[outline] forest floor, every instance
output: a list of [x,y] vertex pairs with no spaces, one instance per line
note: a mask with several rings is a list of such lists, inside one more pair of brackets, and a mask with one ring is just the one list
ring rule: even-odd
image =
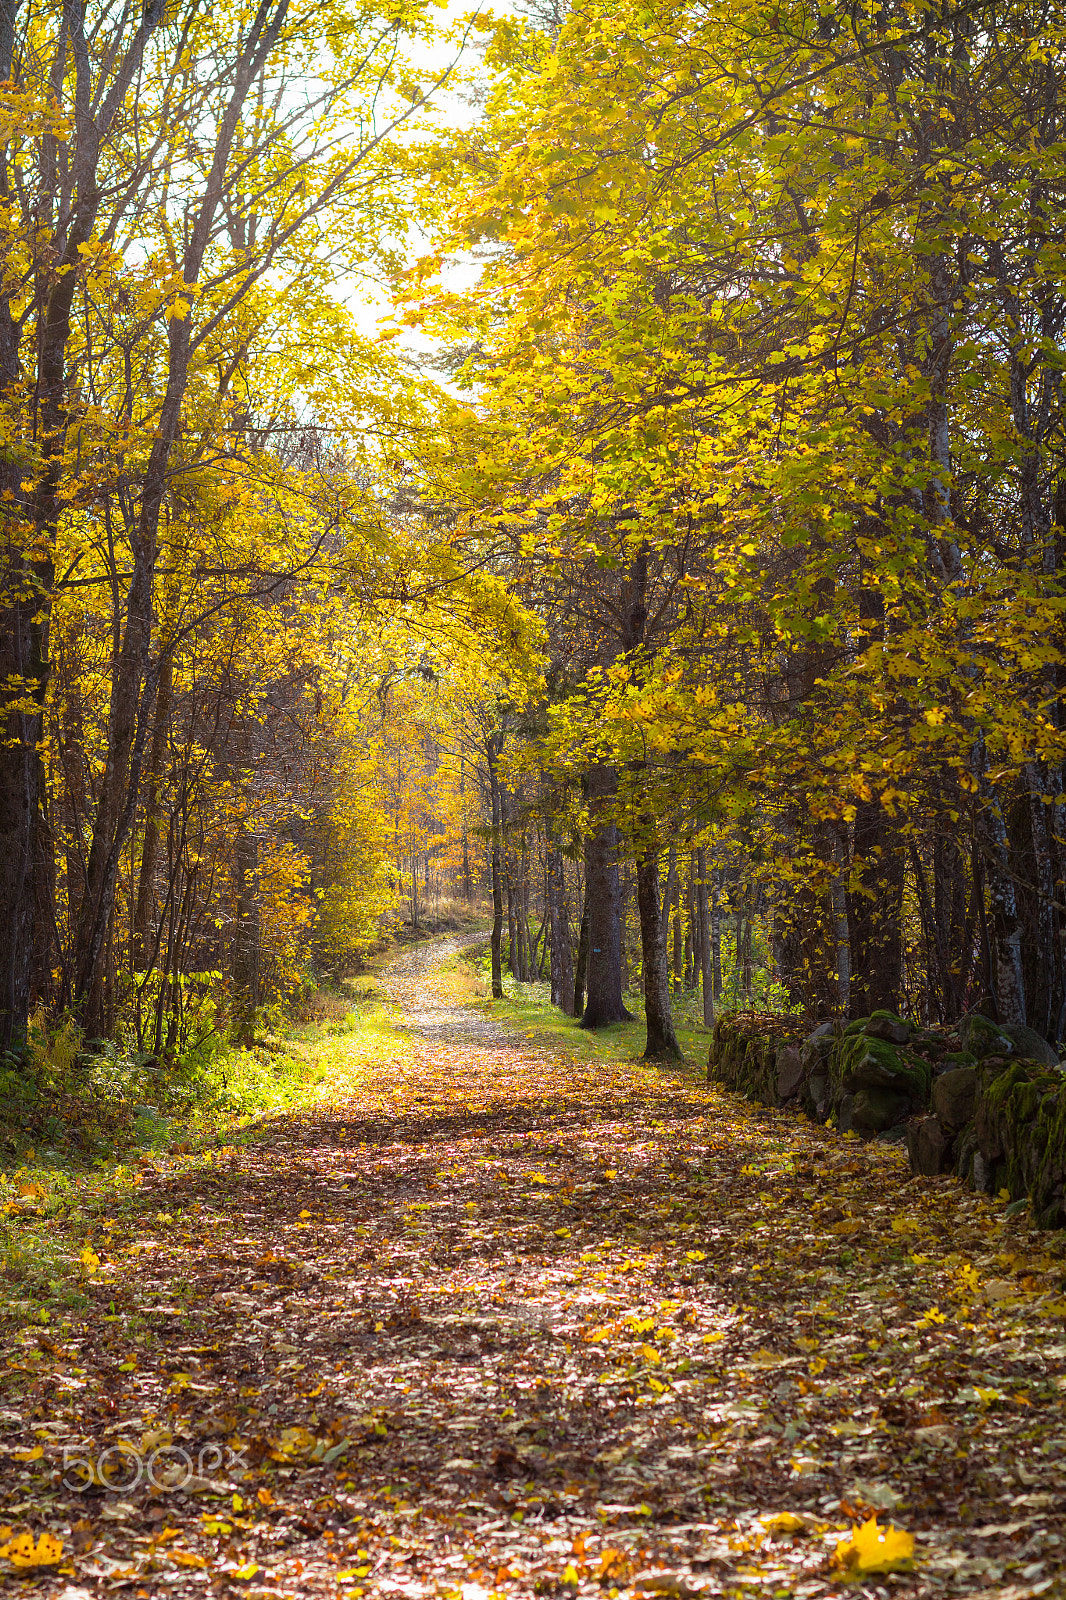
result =
[[896,1149],[863,1145],[704,1087],[696,1070],[574,1057],[501,1026],[506,1009],[463,1000],[453,937],[405,951],[384,974],[396,1011],[390,1048],[309,1109],[275,1118],[230,1145],[145,1157],[106,1209],[80,1219],[85,1301],[78,1311],[8,1329],[0,1401],[0,1589],[54,1596],[385,1596],[463,1600],[542,1595],[1066,1594],[1066,1309],[1062,1237],[1028,1233],[1025,1220],[946,1181],[911,1180]]

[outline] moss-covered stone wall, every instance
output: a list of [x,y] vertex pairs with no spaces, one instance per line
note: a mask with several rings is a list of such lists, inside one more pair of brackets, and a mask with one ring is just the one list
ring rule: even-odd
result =
[[950,1030],[918,1029],[890,1012],[877,1012],[866,1018],[825,1023],[811,1031],[796,1017],[750,1013],[720,1017],[715,1026],[708,1063],[708,1078],[765,1105],[802,1107],[810,1117],[864,1137],[906,1141],[913,1170],[930,1175],[952,1171],[984,1193],[1008,1193],[1012,1200],[1029,1199],[1034,1221],[1042,1227],[1066,1227],[1066,1076],[1050,1046],[1031,1030],[972,1015]]

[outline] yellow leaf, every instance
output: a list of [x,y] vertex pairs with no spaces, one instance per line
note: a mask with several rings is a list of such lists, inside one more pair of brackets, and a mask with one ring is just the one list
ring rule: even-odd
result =
[[793,1534],[803,1532],[806,1526],[802,1518],[793,1513],[785,1511],[772,1514],[760,1518],[762,1525],[769,1534]]
[[640,1347],[640,1351],[645,1360],[651,1364],[658,1364],[661,1360],[661,1355],[654,1347],[646,1343],[642,1343]]
[[80,1258],[88,1273],[92,1274],[100,1267],[100,1259],[88,1244],[87,1244],[81,1253]]
[[276,1445],[276,1453],[285,1457],[302,1456],[308,1454],[314,1447],[317,1441],[315,1435],[309,1430],[300,1426],[290,1426],[282,1430]]
[[826,1368],[828,1363],[826,1359],[822,1357],[816,1357],[808,1364],[808,1370],[811,1376],[819,1376]]
[[850,1538],[838,1544],[835,1558],[838,1565],[856,1570],[861,1573],[880,1572],[886,1573],[905,1570],[912,1565],[915,1541],[912,1535],[891,1525],[882,1530],[875,1515],[853,1532]]
[[778,1366],[784,1358],[780,1354],[767,1350],[758,1350],[749,1359],[749,1364],[758,1368],[771,1369]]
[[237,1579],[246,1581],[255,1576],[260,1569],[257,1563],[250,1562],[238,1568],[233,1571],[232,1576]]
[[206,1568],[208,1564],[206,1559],[195,1553],[184,1550],[171,1550],[168,1557],[180,1565],[198,1568]]
[[571,1233],[570,1228],[562,1227],[554,1230],[556,1237],[569,1237]]
[[919,1228],[919,1223],[915,1219],[907,1217],[893,1217],[891,1224],[891,1228],[894,1233],[903,1234],[917,1232]]
[[608,1180],[612,1180],[616,1178],[618,1174],[616,1169],[605,1171],[605,1176]]
[[302,1220],[307,1219],[311,1217],[311,1213],[308,1209],[303,1209],[299,1214],[299,1218]]
[[706,1256],[705,1252],[697,1250],[685,1252],[685,1259],[694,1262],[701,1262],[705,1260]]
[[13,1459],[17,1461],[28,1462],[42,1459],[44,1453],[42,1446],[39,1445],[27,1450],[17,1450],[12,1452]]
[[18,1570],[55,1565],[61,1560],[63,1549],[62,1541],[43,1531],[35,1545],[31,1534],[27,1532],[19,1535],[0,1548],[0,1556],[5,1557]]

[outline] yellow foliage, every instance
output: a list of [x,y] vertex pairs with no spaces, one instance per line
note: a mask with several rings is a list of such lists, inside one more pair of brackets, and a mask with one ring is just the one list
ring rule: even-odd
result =
[[870,1573],[887,1573],[907,1570],[913,1563],[915,1541],[913,1535],[890,1525],[883,1530],[874,1516],[837,1545],[835,1560],[838,1565],[858,1575]]
[[6,1558],[17,1571],[56,1565],[62,1558],[63,1542],[47,1532],[42,1532],[35,1544],[32,1534],[25,1532],[10,1539],[0,1547],[0,1557]]

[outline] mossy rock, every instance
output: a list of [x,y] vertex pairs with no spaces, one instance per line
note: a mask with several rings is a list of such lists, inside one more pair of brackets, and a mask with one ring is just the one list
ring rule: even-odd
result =
[[906,1120],[910,1109],[909,1096],[881,1088],[865,1088],[857,1091],[854,1097],[851,1113],[852,1124],[859,1133],[870,1137],[894,1127]]
[[1014,1045],[1014,1053],[1017,1057],[1036,1062],[1045,1067],[1057,1067],[1059,1058],[1056,1051],[1038,1031],[1021,1024],[1008,1023],[1002,1026],[1001,1031]]
[[756,1018],[754,1026],[751,1018],[721,1017],[716,1023],[708,1059],[707,1082],[716,1082],[762,1104],[775,1106],[781,1102],[778,1087],[779,1058],[785,1050],[795,1049],[795,1041],[802,1036],[802,1024],[796,1019],[783,1019],[786,1025],[777,1026],[779,1019],[766,1019],[767,1032],[760,1031],[761,1018]]
[[880,1009],[873,1012],[867,1022],[865,1030],[867,1036],[884,1039],[896,1045],[906,1045],[913,1031],[912,1026],[896,1014],[884,1009]]
[[863,1017],[851,1021],[846,1024],[843,1030],[844,1037],[850,1037],[863,1032],[870,1019],[869,1017]]
[[932,1076],[929,1064],[920,1058],[904,1052],[887,1041],[860,1034],[845,1035],[830,1054],[830,1074],[835,1086],[843,1092],[854,1092],[860,1089],[886,1089],[907,1095],[915,1106],[924,1106],[928,1101]]
[[821,1069],[811,1073],[804,1087],[802,1101],[805,1110],[812,1119],[820,1122],[825,1120],[830,1110],[832,1102],[832,1085],[826,1070]]
[[949,1050],[948,1040],[942,1035],[930,1029],[918,1029],[913,1032],[909,1041],[910,1048],[926,1055],[941,1057]]
[[999,1025],[978,1014],[973,1014],[963,1018],[959,1024],[958,1031],[962,1050],[980,1058],[990,1055],[1011,1055],[1014,1051],[1014,1045],[1009,1036],[1000,1029]]
[[973,1126],[977,1156],[998,1187],[1008,1189],[1012,1200],[1030,1197],[1033,1222],[1040,1227],[1060,1227],[1066,1224],[1066,1080],[1061,1070],[1017,1060],[996,1073],[983,1064]]

